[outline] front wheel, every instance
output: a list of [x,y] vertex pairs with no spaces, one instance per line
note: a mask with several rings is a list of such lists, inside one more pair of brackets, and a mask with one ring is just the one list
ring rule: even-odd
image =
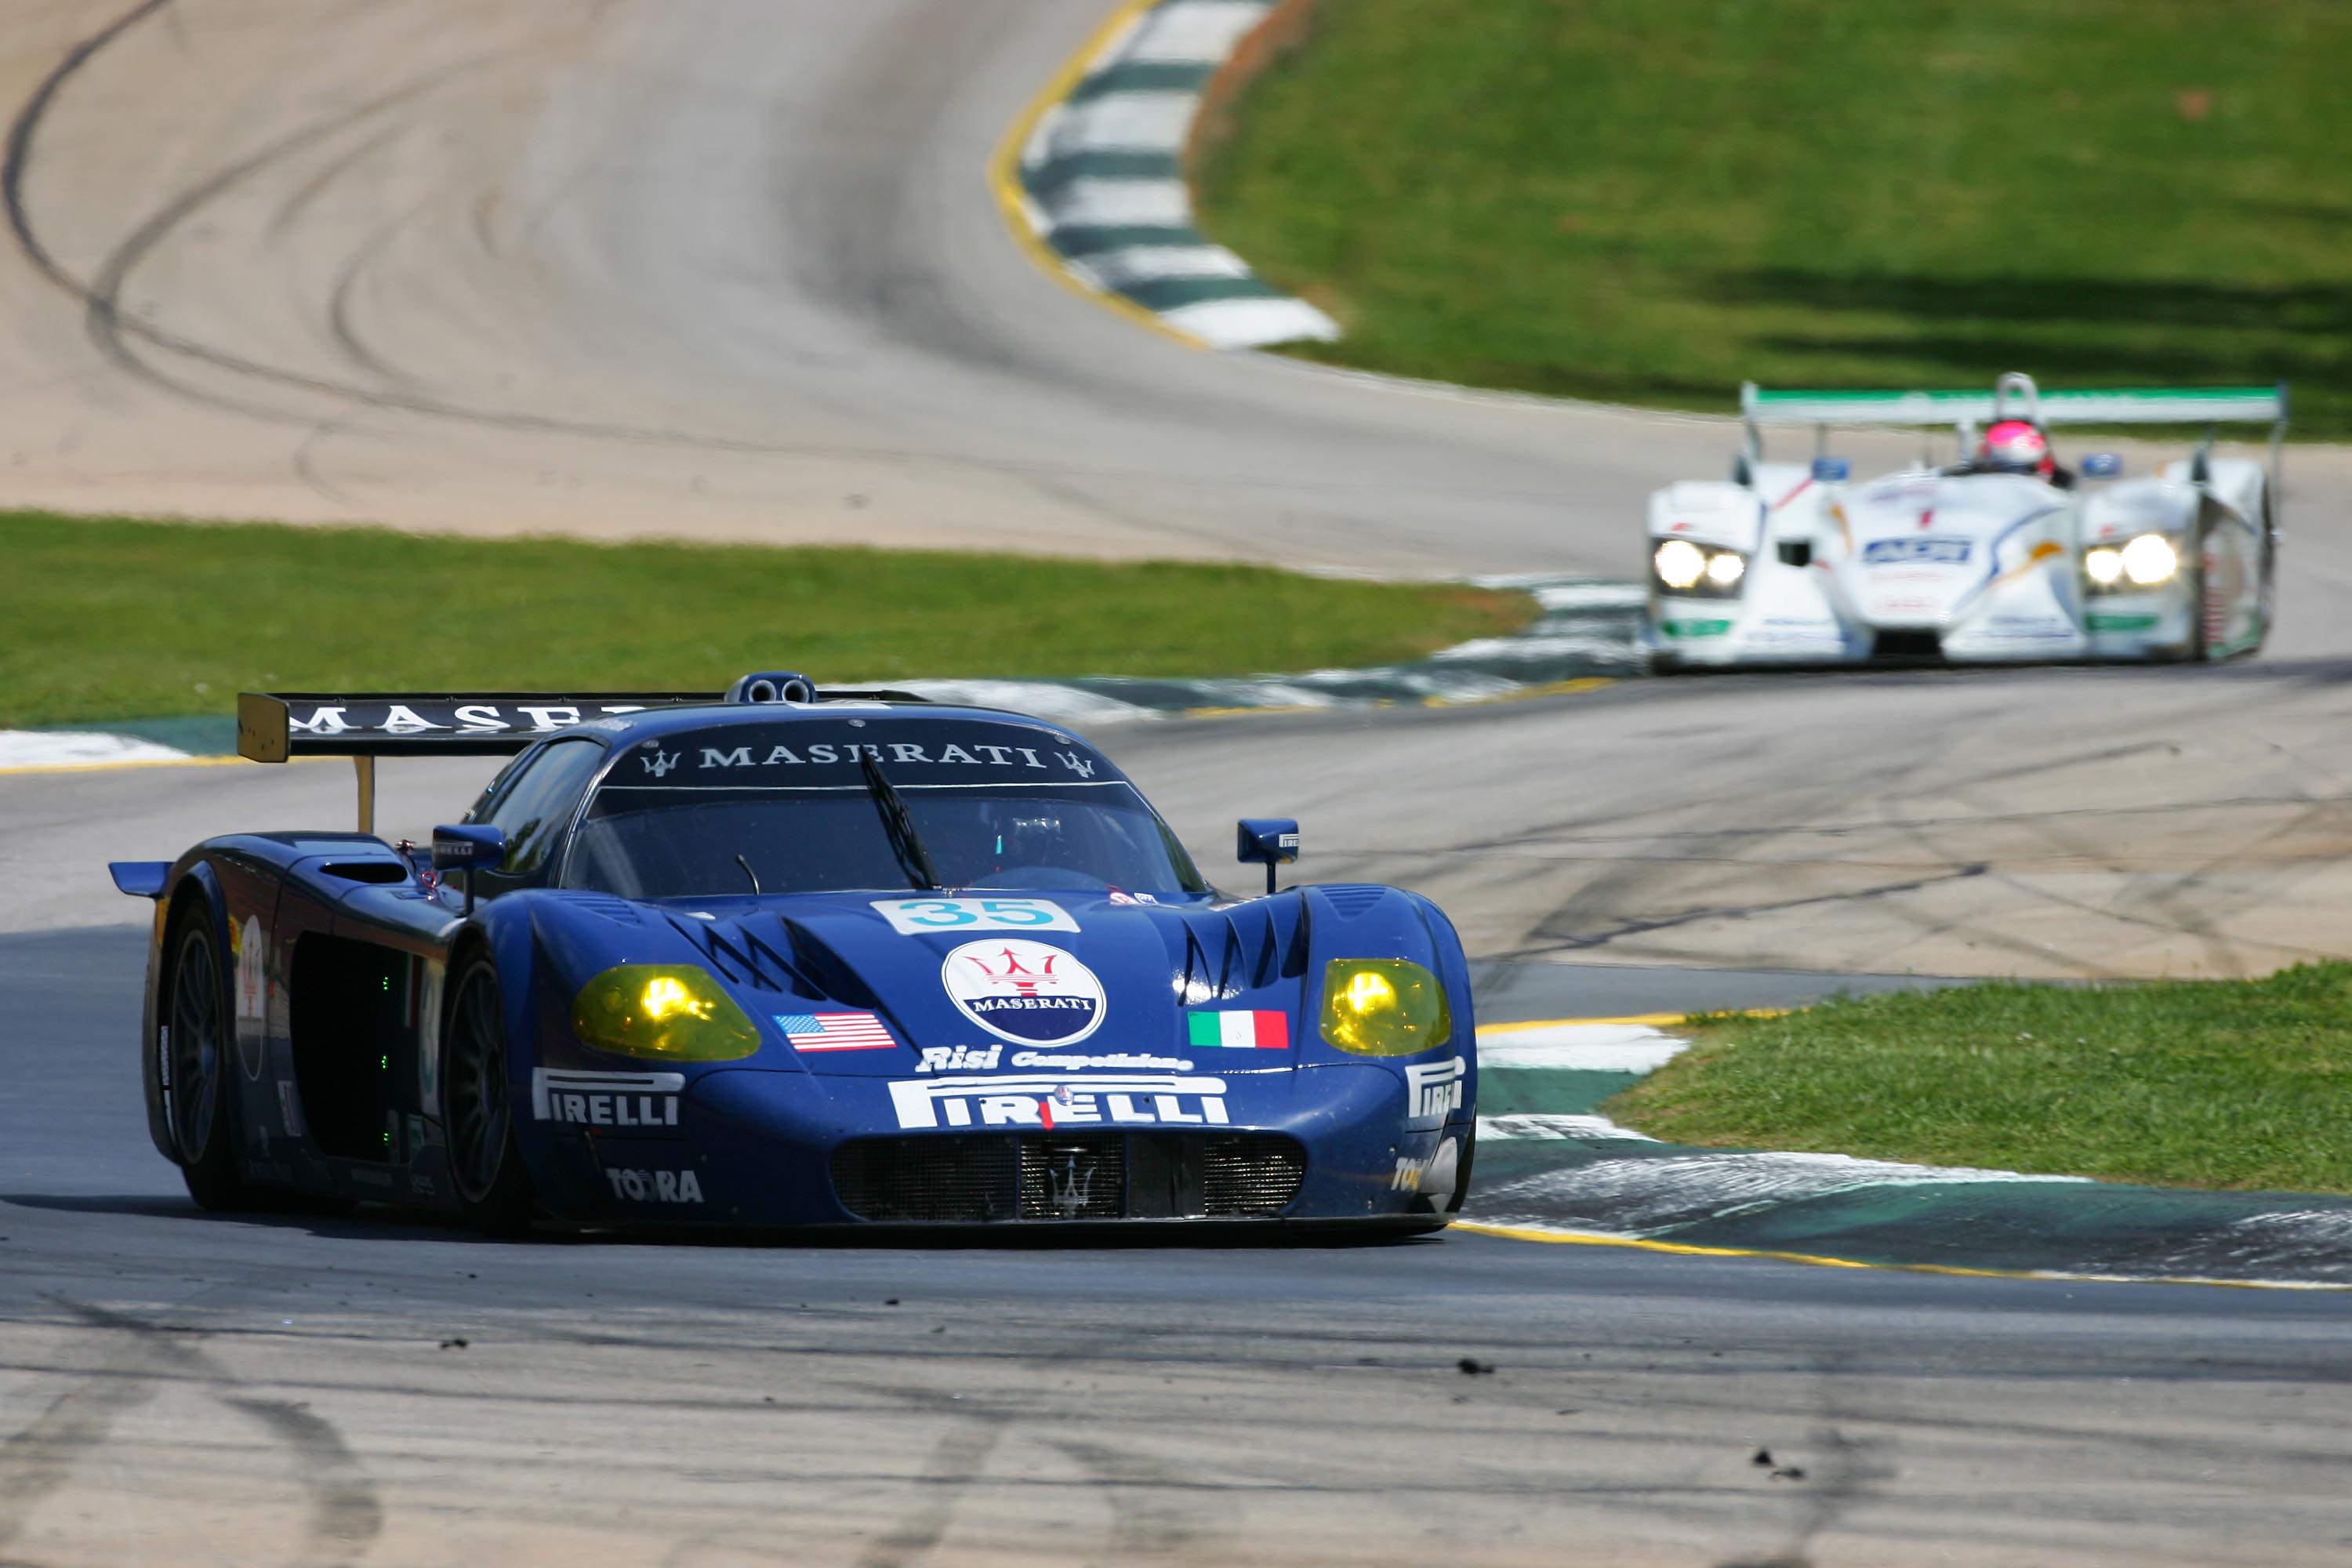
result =
[[461,1211],[470,1222],[494,1235],[515,1235],[525,1229],[537,1212],[535,1197],[519,1148],[499,976],[494,962],[478,952],[464,963],[452,991],[445,1040],[450,1170]]
[[1475,1144],[1475,1122],[1465,1132],[1463,1149],[1458,1166],[1455,1188],[1444,1206],[1444,1212],[1449,1216],[1458,1215],[1465,1203],[1470,1192]]
[[232,1210],[248,1206],[252,1196],[236,1166],[232,1108],[234,1024],[227,1015],[227,988],[207,909],[199,903],[184,907],[174,922],[167,950],[171,958],[159,1000],[159,1038],[152,1044],[165,1094],[167,1121],[175,1155],[191,1197],[207,1210]]

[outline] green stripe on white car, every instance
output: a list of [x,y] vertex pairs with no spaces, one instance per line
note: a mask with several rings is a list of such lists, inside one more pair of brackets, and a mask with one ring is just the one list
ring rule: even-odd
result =
[[1937,426],[1988,422],[2005,412],[2038,419],[2043,426],[2143,424],[2279,423],[2288,416],[2284,387],[2063,391],[2040,394],[2032,413],[2014,400],[2004,408],[2000,394],[1979,391],[1907,391],[1765,390],[1751,383],[1742,387],[1742,413],[1752,422],[1853,425]]

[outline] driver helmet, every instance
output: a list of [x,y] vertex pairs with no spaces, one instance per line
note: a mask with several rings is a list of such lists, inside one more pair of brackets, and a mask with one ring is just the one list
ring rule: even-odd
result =
[[2053,477],[2056,468],[2048,439],[2038,426],[2029,421],[2010,419],[1994,422],[1986,431],[1979,447],[1978,466],[1983,469],[2039,477],[2046,480]]
[[1061,865],[1066,860],[1066,832],[1060,814],[1035,802],[991,803],[982,809],[982,822],[992,837],[992,858],[997,868],[1018,865]]

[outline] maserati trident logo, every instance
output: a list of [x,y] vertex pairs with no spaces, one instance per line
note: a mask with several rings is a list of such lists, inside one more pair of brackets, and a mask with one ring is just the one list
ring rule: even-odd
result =
[[1055,752],[1055,756],[1070,771],[1081,778],[1092,779],[1095,773],[1094,762],[1076,753]]
[[1047,1170],[1053,1207],[1066,1218],[1074,1217],[1084,1210],[1090,1198],[1092,1183],[1097,1173],[1097,1167],[1090,1164],[1081,1173],[1077,1154],[1074,1152],[1066,1155],[1062,1167],[1058,1172],[1049,1163]]
[[655,777],[664,777],[677,765],[682,753],[663,753],[656,747],[651,754],[639,758],[646,772]]

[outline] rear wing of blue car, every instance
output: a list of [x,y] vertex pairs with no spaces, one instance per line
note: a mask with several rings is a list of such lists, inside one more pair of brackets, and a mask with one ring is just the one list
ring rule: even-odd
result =
[[725,692],[525,693],[241,693],[238,700],[238,754],[256,763],[280,763],[298,758],[342,756],[353,759],[358,776],[360,831],[373,833],[375,757],[512,755],[561,731],[606,718],[662,708],[771,702],[812,703],[836,700],[921,703],[925,699],[901,690],[828,689],[821,692],[806,677],[792,672],[758,672],[741,677]]
[[489,693],[402,694],[241,693],[238,701],[238,753],[257,763],[284,763],[298,757],[404,755],[501,755],[517,753],[556,731],[606,717],[654,709],[719,703],[719,693]]
[[2031,376],[2013,373],[2000,376],[1991,391],[1930,391],[1766,390],[1750,382],[1741,387],[1741,412],[1746,436],[1745,460],[1760,460],[1764,425],[1811,425],[1817,429],[1817,447],[1824,447],[1830,426],[1952,427],[1958,432],[1964,449],[1977,426],[2007,418],[2024,418],[2042,426],[2157,425],[2208,426],[2204,447],[2210,448],[2219,425],[2268,425],[2274,468],[2288,419],[2288,387],[2284,382],[2269,387],[2165,388],[2042,392]]

